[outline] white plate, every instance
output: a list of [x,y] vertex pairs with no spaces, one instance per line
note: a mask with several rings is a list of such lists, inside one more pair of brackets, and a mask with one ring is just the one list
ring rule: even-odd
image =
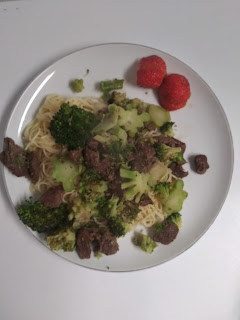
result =
[[[205,82],[189,67],[177,59],[163,52],[150,48],[138,45],[126,44],[107,44],[87,48],[73,53],[61,59],[42,72],[28,87],[18,101],[10,118],[6,131],[6,135],[14,139],[16,143],[22,144],[21,135],[25,126],[30,122],[46,95],[54,93],[69,96],[74,95],[69,87],[69,81],[76,78],[84,78],[85,89],[79,96],[100,96],[101,94],[95,86],[102,80],[117,78],[125,78],[124,90],[130,98],[137,97],[147,102],[158,104],[157,99],[154,91],[150,89],[146,90],[136,86],[136,77],[137,63],[141,57],[155,54],[160,56],[166,61],[168,73],[179,73],[188,78],[191,88],[191,97],[185,108],[171,113],[172,119],[177,125],[176,137],[186,142],[187,146],[185,158],[189,160],[195,154],[206,154],[211,168],[203,175],[195,174],[188,163],[185,167],[190,173],[185,179],[185,189],[189,194],[182,211],[183,225],[176,240],[171,244],[166,246],[159,244],[153,254],[148,254],[133,245],[131,241],[131,233],[119,240],[120,249],[117,254],[99,259],[93,257],[88,260],[80,260],[75,252],[71,253],[58,252],[59,255],[80,265],[99,270],[120,271],[127,271],[143,269],[157,265],[175,257],[187,249],[201,237],[213,222],[221,209],[229,189],[233,167],[233,147],[230,129],[222,107],[214,94]],[[5,169],[6,186],[11,200],[15,205],[29,195],[29,182],[23,178],[16,178]],[[45,246],[43,238],[36,233],[32,232]],[[89,74],[85,75],[88,68],[90,70]]]

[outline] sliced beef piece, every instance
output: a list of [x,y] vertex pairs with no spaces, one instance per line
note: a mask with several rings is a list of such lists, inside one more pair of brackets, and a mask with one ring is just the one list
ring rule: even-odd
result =
[[103,156],[103,153],[101,149],[101,144],[96,141],[92,140],[91,140],[86,147],[84,151],[84,158],[87,166],[94,169],[96,171],[106,180],[109,181],[113,181],[116,177],[116,171],[119,167],[119,165],[115,163],[114,163],[108,158]]
[[49,189],[40,197],[39,201],[41,201],[46,207],[55,208],[59,206],[62,203],[63,199],[64,191],[62,186],[57,186]]
[[120,198],[124,197],[123,196],[124,190],[121,189],[121,187],[122,181],[120,179],[116,179],[112,181],[111,181],[108,186],[108,189],[111,195],[112,194],[118,196]]
[[29,172],[29,176],[32,183],[36,183],[37,182],[39,178],[40,168],[40,160],[37,152],[35,151],[34,151],[27,154],[27,158],[29,167],[28,168]]
[[78,254],[81,259],[89,259],[91,254],[91,244],[96,237],[98,233],[98,229],[96,228],[84,228],[79,231],[77,235],[76,244]]
[[165,245],[166,245],[170,243],[175,240],[179,231],[179,230],[178,226],[174,223],[167,220],[166,220],[164,221],[163,222],[163,228],[161,232],[155,232],[154,236],[153,234],[153,239],[155,242],[159,242]]
[[150,131],[154,131],[157,127],[152,123],[146,123],[145,122],[144,127]]
[[103,254],[107,255],[111,255],[116,253],[119,249],[119,248],[116,237],[109,232],[107,228],[105,229],[104,230],[96,227],[86,227],[78,232],[77,237],[77,251],[81,259],[89,259],[91,254],[91,247],[93,243],[94,245],[94,251],[103,253]]
[[131,154],[128,159],[133,170],[135,170],[141,173],[144,173],[149,172],[153,164],[156,160],[155,155],[155,149],[152,147],[146,144],[139,144],[136,146],[137,152]]
[[73,163],[76,164],[78,164],[80,159],[82,156],[82,149],[78,149],[80,150],[73,150],[68,153],[68,160]]
[[18,177],[29,177],[28,164],[27,154],[25,150],[19,146],[15,144],[15,143],[11,138],[7,137],[5,138],[4,139],[3,150],[0,154],[0,160],[12,173]]
[[146,194],[142,196],[139,202],[139,205],[142,206],[146,206],[153,203],[151,199],[150,199],[148,195],[146,195]]
[[179,163],[174,163],[176,162],[169,164],[169,167],[172,171],[173,175],[174,175],[178,178],[183,178],[187,176],[188,174],[188,172],[184,170],[181,164]]
[[197,155],[196,157],[195,155],[194,161],[195,165],[195,169],[198,174],[204,174],[207,170],[209,167],[208,161],[206,155]]
[[101,235],[98,236],[96,240],[97,241],[97,245],[95,249],[95,251],[101,252],[102,253],[106,255],[110,255],[114,254],[119,250],[119,246],[117,242],[117,238],[109,232],[106,232]]
[[179,140],[172,137],[169,137],[162,135],[158,136],[153,138],[158,142],[166,145],[170,147],[181,147],[183,153],[184,153],[186,148],[186,144],[183,142]]

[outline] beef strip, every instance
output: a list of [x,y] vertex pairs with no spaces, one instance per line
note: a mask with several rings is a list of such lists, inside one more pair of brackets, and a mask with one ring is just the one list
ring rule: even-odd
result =
[[144,194],[141,198],[139,202],[139,205],[142,206],[146,206],[153,203],[151,199],[150,199],[148,195]]
[[35,151],[34,151],[27,154],[27,158],[29,166],[28,168],[29,172],[29,175],[31,182],[35,184],[38,180],[39,179],[40,167],[40,160],[37,152]]
[[182,149],[182,153],[184,153],[186,148],[186,144],[183,142],[179,140],[172,137],[169,137],[162,135],[158,136],[153,138],[158,142],[166,145],[170,147],[180,147]]
[[64,191],[62,186],[57,186],[49,189],[40,197],[39,201],[41,201],[46,207],[55,208],[59,206],[62,202],[63,201],[63,197]]
[[79,161],[82,156],[82,149],[78,149],[80,150],[75,150],[69,151],[68,156],[68,160],[73,163],[75,164],[79,164]]
[[111,255],[116,253],[119,249],[119,248],[116,237],[112,234],[110,232],[106,232],[101,235],[97,237],[96,242],[97,240],[97,245],[95,249],[95,251],[100,252],[106,255]]
[[180,163],[176,163],[174,162],[170,164],[169,167],[172,171],[172,174],[178,178],[183,178],[187,176],[188,174],[188,172],[184,170],[181,164]]
[[153,164],[156,160],[155,155],[155,149],[152,147],[146,144],[138,144],[136,147],[137,151],[134,153],[130,154],[129,159],[128,159],[133,170],[135,170],[141,173],[144,173],[149,172]]
[[25,150],[19,146],[15,144],[15,143],[11,138],[7,137],[5,138],[4,139],[3,150],[0,154],[0,160],[12,173],[18,177],[29,177],[28,165],[27,154]]
[[91,254],[91,246],[93,242],[94,244],[94,251],[103,253],[103,254],[107,255],[111,255],[116,253],[119,249],[119,248],[116,237],[109,232],[108,229],[102,229],[94,227],[86,227],[78,232],[77,237],[77,251],[81,259],[89,259]]
[[209,167],[208,161],[206,155],[197,155],[196,157],[195,155],[194,161],[195,165],[195,169],[198,174],[204,174],[207,170]]
[[108,186],[108,190],[110,194],[113,194],[117,196],[121,199],[123,196],[124,190],[122,189],[121,188],[122,181],[120,179],[116,179],[112,181],[110,181]]
[[163,221],[163,230],[160,232],[155,232],[154,236],[153,234],[153,239],[155,242],[159,242],[165,245],[169,244],[170,243],[175,240],[179,231],[179,229],[177,225],[170,221],[167,220]]
[[96,228],[86,228],[82,229],[78,232],[76,242],[76,246],[78,254],[81,259],[89,259],[91,254],[91,244],[95,238],[98,232],[98,229]]
[[157,127],[152,123],[146,123],[145,122],[144,127],[150,131],[154,131]]
[[103,151],[100,143],[94,140],[91,140],[87,145],[85,149],[84,150],[84,158],[87,166],[94,169],[96,171],[106,180],[109,181],[113,181],[116,177],[116,172],[120,165],[114,162],[109,158],[108,158],[103,155]]

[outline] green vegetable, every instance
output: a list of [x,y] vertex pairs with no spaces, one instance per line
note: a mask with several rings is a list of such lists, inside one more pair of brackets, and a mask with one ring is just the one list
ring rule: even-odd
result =
[[106,98],[108,95],[109,91],[120,89],[124,88],[123,87],[124,81],[123,79],[113,79],[115,80],[101,81],[100,84],[100,88],[103,93],[103,98]]
[[148,236],[142,234],[138,234],[134,239],[133,241],[135,245],[140,246],[142,250],[148,253],[152,253],[157,246],[157,244]]
[[158,233],[162,232],[165,228],[166,224],[167,226],[166,222],[171,222],[175,223],[180,229],[182,227],[182,223],[181,214],[177,212],[174,212],[163,221],[161,222],[155,223],[154,228],[156,233]]
[[64,103],[60,108],[60,109],[54,116],[50,123],[50,131],[57,144],[63,145],[67,146],[68,150],[75,150],[85,146],[86,142],[91,136],[91,131],[96,125],[99,121],[97,117],[92,113],[79,108],[76,106],[71,106],[67,103]]
[[91,193],[92,189],[92,184],[96,185],[100,182],[101,178],[101,176],[99,173],[92,169],[85,169],[85,171],[81,174],[80,178],[79,187],[79,193],[85,195],[83,194]]
[[177,156],[172,158],[172,162],[175,162],[183,164],[187,162],[186,161],[183,156],[183,153],[181,152],[179,152],[175,155]]
[[70,84],[70,86],[74,92],[78,93],[82,91],[84,89],[83,80],[84,79],[77,79],[73,80]]
[[61,228],[60,228],[56,231],[46,237],[45,239],[48,245],[51,249],[56,251],[61,250],[69,252],[74,250],[76,242],[76,232],[69,227],[70,226],[65,226]]
[[169,215],[175,212],[177,212],[181,211],[184,200],[187,198],[188,194],[187,192],[183,190],[184,184],[182,180],[180,179],[179,179],[174,182],[173,186],[170,190],[168,198],[167,197],[166,201],[163,201],[163,208],[165,212]]
[[169,196],[170,188],[170,183],[168,182],[162,182],[158,184],[154,187],[155,193],[156,193],[160,195],[162,203],[163,202],[165,202]]
[[119,114],[118,125],[124,129],[128,133],[130,137],[134,137],[136,133],[137,133],[139,129],[144,127],[144,122],[148,122],[150,119],[149,113],[145,112],[144,112],[139,115],[137,111],[138,110],[133,108],[130,110],[124,110],[123,108],[119,107]]
[[69,221],[72,221],[73,229],[76,230],[83,226],[90,221],[90,219],[93,215],[97,213],[96,207],[98,204],[97,199],[92,199],[89,201],[85,201],[82,197],[78,197],[73,200],[73,205],[70,213],[68,216]]
[[69,192],[73,190],[75,185],[75,181],[78,175],[80,174],[81,170],[81,166],[78,166],[67,160],[61,160],[55,157],[53,160],[53,164],[54,168],[52,175],[52,176],[56,181],[61,182],[65,191]]
[[130,202],[124,202],[120,201],[118,197],[112,196],[110,199],[106,198],[101,198],[98,202],[98,206],[99,214],[107,220],[107,224],[110,231],[113,234],[117,237],[120,237],[126,234],[131,228],[131,224],[138,214],[139,210],[137,206]]
[[183,227],[182,226],[182,221],[181,214],[177,212],[175,212],[171,214],[167,219],[172,222],[176,224],[178,227],[179,228]]
[[174,133],[173,128],[174,122],[169,122],[171,121],[167,122],[162,126],[161,126],[160,130],[163,135],[170,137],[174,137]]
[[159,143],[155,145],[154,146],[156,153],[156,155],[160,161],[166,164],[168,164],[175,161],[180,157],[179,153],[181,153],[181,148],[179,147],[171,147],[167,146],[164,144]]
[[119,110],[117,106],[113,104],[112,104],[108,106],[108,112],[103,119],[97,126],[93,128],[92,133],[93,134],[99,135],[109,130],[115,126],[116,126],[118,118],[119,112]]
[[25,202],[18,206],[17,210],[20,220],[34,231],[40,232],[47,232],[58,227],[63,224],[66,220],[68,213],[67,204],[62,204],[56,208],[50,208],[45,206],[42,202],[38,201],[33,202],[31,198],[30,199],[25,201]]
[[151,121],[158,127],[160,127],[164,125],[165,123],[170,121],[170,112],[165,109],[159,106],[154,105],[150,105],[148,111],[149,114],[151,118]]
[[125,107],[129,102],[130,101],[127,97],[126,99],[126,93],[116,92],[118,91],[113,91],[109,100],[109,103],[112,104],[116,104],[118,106],[125,108]]
[[120,171],[120,177],[127,179],[130,181],[124,182],[120,185],[123,190],[127,189],[124,193],[124,198],[127,200],[134,200],[137,204],[140,200],[142,195],[150,190],[149,181],[151,176],[147,173],[141,173],[127,169],[121,168]]

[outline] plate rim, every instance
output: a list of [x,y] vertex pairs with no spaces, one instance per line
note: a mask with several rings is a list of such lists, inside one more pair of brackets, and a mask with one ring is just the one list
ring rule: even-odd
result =
[[[230,174],[228,178],[228,183],[223,197],[218,209],[214,215],[211,221],[199,236],[182,250],[170,257],[158,263],[143,267],[138,267],[127,270],[120,270],[102,269],[81,264],[67,258],[55,251],[53,251],[41,242],[39,238],[35,236],[33,232],[25,224],[24,226],[31,234],[34,238],[38,240],[40,244],[60,258],[75,264],[75,265],[96,271],[111,272],[115,273],[130,272],[142,271],[162,265],[173,260],[178,257],[189,249],[199,241],[213,224],[218,217],[225,203],[229,193],[232,182],[234,167],[235,153],[232,133],[229,121],[224,109],[218,98],[213,90],[201,76],[201,75],[184,62],[172,55],[162,50],[149,46],[135,43],[125,42],[107,42],[93,45],[95,44],[78,49],[66,54],[49,64],[34,76],[31,79],[26,85],[20,95],[15,99],[14,106],[8,116],[3,132],[5,138],[12,117],[22,99],[33,83],[37,81],[41,76],[58,63],[76,53],[97,47],[110,46],[131,46],[140,47],[156,51],[164,54],[170,57],[187,68],[191,70],[192,73],[203,82],[216,101],[221,111],[221,116],[223,116],[231,144],[231,151]],[[16,213],[16,209],[9,192],[9,188],[7,187],[6,176],[7,168],[1,164],[2,175],[5,189],[10,203],[15,214]]]

